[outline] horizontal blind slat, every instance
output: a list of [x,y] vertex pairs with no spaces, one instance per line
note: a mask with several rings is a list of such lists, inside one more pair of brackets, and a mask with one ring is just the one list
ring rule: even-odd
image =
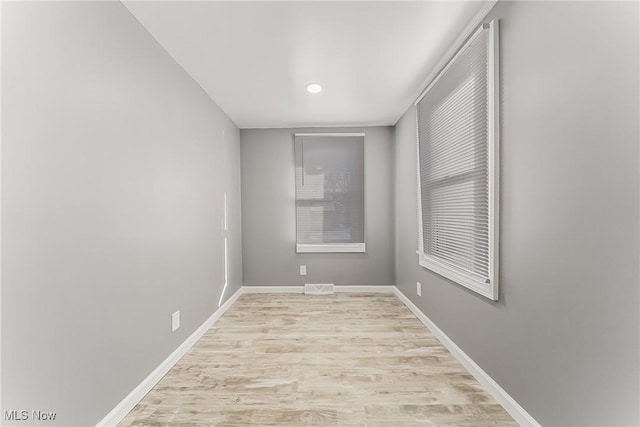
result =
[[307,135],[295,137],[296,181],[296,226],[297,244],[364,243],[364,138],[360,136],[346,136]]
[[487,35],[481,33],[450,65],[447,70],[417,104],[419,175],[422,199],[422,220],[424,252],[444,261],[459,269],[485,278],[489,274],[489,222],[490,218],[489,201],[488,138],[489,134],[488,111],[488,72]]

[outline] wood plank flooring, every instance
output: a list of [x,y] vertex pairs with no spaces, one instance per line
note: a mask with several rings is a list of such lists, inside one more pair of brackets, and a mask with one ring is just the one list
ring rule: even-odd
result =
[[342,293],[326,296],[307,296],[300,294],[244,294],[237,301],[156,386],[120,423],[120,427],[172,425],[207,426],[368,426],[517,426],[515,422],[503,409],[393,294],[369,293]]

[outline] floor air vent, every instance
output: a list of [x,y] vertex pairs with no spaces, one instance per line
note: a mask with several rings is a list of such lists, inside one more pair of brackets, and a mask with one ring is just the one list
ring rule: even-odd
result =
[[305,284],[304,293],[310,295],[328,295],[334,293],[334,284]]

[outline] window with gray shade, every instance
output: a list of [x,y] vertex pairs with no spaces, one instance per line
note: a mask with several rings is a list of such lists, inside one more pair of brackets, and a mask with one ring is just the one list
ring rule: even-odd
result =
[[364,134],[350,134],[295,134],[296,182],[296,252],[365,252],[364,197]]
[[497,299],[497,216],[498,182],[497,91],[497,33],[493,22],[478,29],[428,87],[416,104],[417,109],[419,202],[420,264],[491,299]]

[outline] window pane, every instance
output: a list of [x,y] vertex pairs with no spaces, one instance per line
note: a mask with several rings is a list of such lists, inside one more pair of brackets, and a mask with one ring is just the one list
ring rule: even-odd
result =
[[489,26],[479,30],[439,75],[417,104],[417,113],[420,199],[421,255],[425,260],[425,266],[431,265],[439,272],[450,270],[454,272],[453,277],[465,276],[464,280],[488,285],[493,279],[492,259],[494,226],[492,188],[498,178],[490,168],[490,155],[496,149],[491,133],[490,121],[495,118],[491,111],[491,55],[492,32]]
[[296,136],[296,198],[297,244],[325,244],[364,243],[364,136]]

